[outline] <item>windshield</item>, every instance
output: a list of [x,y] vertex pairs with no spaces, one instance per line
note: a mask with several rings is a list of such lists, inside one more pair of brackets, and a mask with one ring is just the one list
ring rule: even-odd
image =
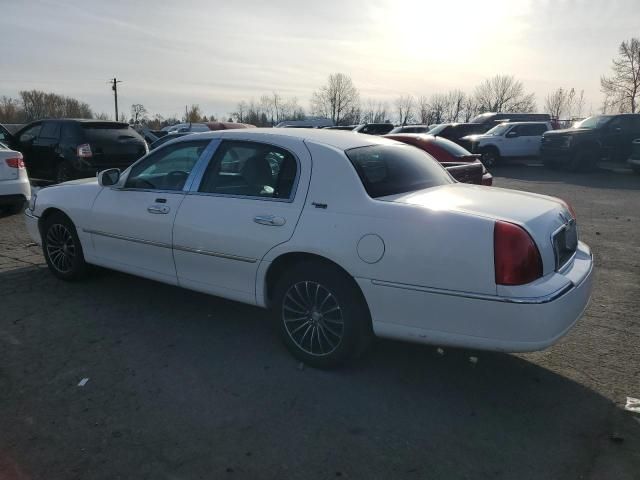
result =
[[505,132],[511,125],[507,123],[503,123],[497,125],[486,132],[485,135],[489,135],[498,136],[503,135]]
[[599,115],[595,116],[589,117],[584,120],[580,122],[575,123],[571,128],[578,129],[593,129],[602,127],[605,124],[614,116],[611,115]]
[[345,152],[347,156],[355,168],[369,196],[375,198],[418,190],[446,184],[454,183],[447,171],[434,159],[422,150],[409,146],[383,145],[374,145],[372,146],[353,148]]

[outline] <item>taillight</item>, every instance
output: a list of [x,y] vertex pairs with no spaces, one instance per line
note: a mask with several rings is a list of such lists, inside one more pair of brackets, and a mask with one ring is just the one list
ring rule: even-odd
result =
[[494,228],[494,255],[495,277],[496,284],[503,285],[521,285],[532,282],[542,276],[542,261],[539,251],[530,235],[520,226],[508,222],[496,221]]
[[85,158],[92,157],[92,153],[91,148],[89,144],[82,144],[77,147],[77,156],[81,158]]
[[11,168],[15,168],[20,169],[25,168],[25,165],[22,156],[18,156],[20,157],[17,157],[5,159],[6,164]]

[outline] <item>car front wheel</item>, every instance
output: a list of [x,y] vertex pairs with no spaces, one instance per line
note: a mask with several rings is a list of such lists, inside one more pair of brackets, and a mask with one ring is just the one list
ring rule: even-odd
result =
[[495,166],[498,161],[500,157],[499,152],[494,148],[485,148],[481,153],[481,160],[485,167],[490,168]]
[[42,231],[43,252],[48,266],[52,273],[57,277],[64,280],[75,280],[81,278],[86,273],[87,267],[84,258],[82,248],[75,227],[69,218],[61,213],[55,213],[46,219]]
[[330,368],[338,366],[365,349],[372,336],[368,309],[360,291],[352,279],[336,268],[320,262],[306,262],[295,266],[283,274],[276,284],[274,295],[273,310],[278,330],[282,340],[293,355],[308,365],[319,368]]

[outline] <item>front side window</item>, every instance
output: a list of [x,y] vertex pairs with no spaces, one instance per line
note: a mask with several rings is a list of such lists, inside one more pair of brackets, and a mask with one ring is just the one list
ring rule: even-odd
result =
[[279,199],[290,199],[297,173],[297,162],[293,155],[285,150],[271,145],[254,142],[238,141],[223,141],[218,148],[204,175],[199,188],[199,192],[252,197],[259,197]]
[[424,189],[447,184],[454,183],[454,181],[444,168],[432,157],[423,151],[410,146],[394,145],[375,145],[350,149],[345,152],[354,167],[368,194],[371,198],[376,198]]
[[182,190],[189,175],[202,153],[209,143],[208,139],[199,141],[181,142],[167,146],[148,156],[133,167],[125,183],[125,188],[161,190]]

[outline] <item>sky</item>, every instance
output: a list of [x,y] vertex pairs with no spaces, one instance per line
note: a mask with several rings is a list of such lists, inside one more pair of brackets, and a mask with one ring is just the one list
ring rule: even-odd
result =
[[39,89],[75,97],[90,104],[94,111],[113,114],[113,94],[106,80],[115,76],[123,81],[119,86],[119,110],[128,112],[132,103],[142,103],[151,114],[181,116],[186,104],[198,104],[204,113],[226,118],[238,102],[273,92],[295,98],[306,109],[313,91],[323,85],[330,73],[341,72],[350,75],[363,98],[389,102],[390,108],[398,95],[429,95],[457,88],[469,92],[484,79],[497,74],[511,74],[523,82],[527,91],[534,92],[540,110],[548,93],[558,87],[584,89],[587,109],[596,112],[601,104],[599,77],[609,72],[611,60],[622,40],[640,36],[640,0],[464,0],[319,0],[168,1],[110,0],[0,0],[0,29],[3,33],[0,50],[0,95],[16,96],[21,89]]

